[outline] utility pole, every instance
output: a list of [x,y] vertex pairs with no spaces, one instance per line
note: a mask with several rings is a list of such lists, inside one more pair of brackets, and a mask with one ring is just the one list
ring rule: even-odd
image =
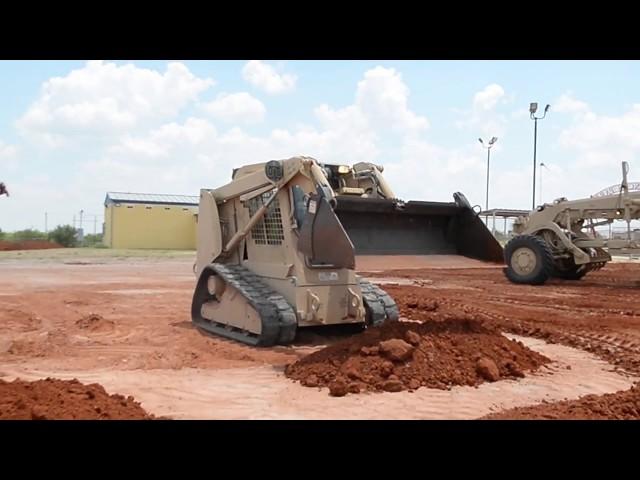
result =
[[[487,149],[487,164],[486,185],[486,192],[485,207],[485,211],[488,211],[489,187],[490,160],[490,153],[491,149],[498,139],[497,137],[492,137],[489,141],[486,147],[482,139],[483,138],[477,138],[483,147]],[[488,226],[488,214],[485,219]]]
[[80,218],[79,216],[80,227],[79,227],[82,231],[83,227],[83,210],[80,210]]
[[537,109],[537,103],[530,103],[530,117],[534,122],[534,145],[533,168],[533,179],[532,202],[532,210],[535,210],[535,194],[536,172],[536,167],[537,133],[537,121],[545,118],[550,106],[549,104],[546,105],[543,116],[539,117],[534,116]]
[[73,218],[73,227],[75,231],[76,228],[76,217],[74,213]]
[[48,212],[45,212],[45,233],[48,233]]

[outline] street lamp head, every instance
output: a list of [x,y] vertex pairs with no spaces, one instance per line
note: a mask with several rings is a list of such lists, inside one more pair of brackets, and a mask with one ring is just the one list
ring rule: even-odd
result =
[[484,143],[482,139],[483,138],[478,138],[478,141],[482,144],[484,145]]
[[497,142],[498,138],[496,137],[492,137],[490,141],[489,140],[489,145],[492,145]]
[[530,107],[529,110],[531,114],[535,114],[537,110],[537,103],[530,103]]
[[545,115],[547,113],[550,107],[550,106],[551,105],[547,104],[544,111]]

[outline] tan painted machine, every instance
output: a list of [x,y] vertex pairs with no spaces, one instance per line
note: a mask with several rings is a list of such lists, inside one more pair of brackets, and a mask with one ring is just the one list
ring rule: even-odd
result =
[[363,326],[398,320],[398,309],[391,297],[378,287],[356,276],[354,245],[334,212],[336,199],[323,168],[313,158],[296,157],[290,159],[245,166],[235,170],[230,184],[211,190],[201,189],[198,219],[198,248],[195,272],[198,278],[192,302],[192,320],[195,325],[209,332],[252,345],[263,346],[289,343],[294,340],[297,327],[344,324]]
[[[536,285],[544,283],[550,276],[571,280],[579,280],[587,273],[601,268],[612,259],[607,249],[636,249],[640,247],[631,237],[630,221],[640,218],[640,192],[630,192],[627,179],[628,167],[627,161],[622,163],[623,179],[619,189],[619,193],[569,201],[565,198],[556,199],[553,203],[540,206],[527,217],[519,219],[514,225],[514,230],[518,235],[509,241],[505,248],[505,274],[509,280],[515,283]],[[595,227],[611,224],[615,220],[625,220],[627,224],[627,239],[603,239],[597,234]]]

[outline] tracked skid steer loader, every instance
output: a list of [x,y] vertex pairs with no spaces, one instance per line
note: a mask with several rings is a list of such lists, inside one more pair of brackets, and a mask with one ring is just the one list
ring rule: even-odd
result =
[[231,183],[213,190],[201,189],[198,217],[198,248],[195,269],[197,281],[192,303],[192,321],[198,327],[209,332],[255,346],[267,346],[293,342],[298,327],[344,324],[350,324],[360,328],[398,319],[398,309],[391,297],[378,287],[355,275],[355,248],[335,213],[336,199],[323,170],[315,159],[305,157],[297,157],[289,159],[245,166],[235,170]]

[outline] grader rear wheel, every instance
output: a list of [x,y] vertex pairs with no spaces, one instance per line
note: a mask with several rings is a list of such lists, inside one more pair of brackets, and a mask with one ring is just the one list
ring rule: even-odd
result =
[[505,248],[505,262],[507,266],[504,270],[506,276],[512,283],[538,285],[542,284],[552,275],[553,269],[553,257],[550,248],[541,238],[530,235],[520,235],[509,241]]
[[589,270],[583,265],[576,265],[572,256],[568,258],[565,258],[568,251],[556,233],[551,230],[543,230],[538,234],[548,246],[555,259],[552,274],[552,276],[558,278],[566,280],[580,280]]
[[587,274],[588,270],[584,265],[576,265],[571,258],[570,260],[566,261],[561,264],[557,262],[554,266],[553,275],[554,277],[566,280],[579,280]]

